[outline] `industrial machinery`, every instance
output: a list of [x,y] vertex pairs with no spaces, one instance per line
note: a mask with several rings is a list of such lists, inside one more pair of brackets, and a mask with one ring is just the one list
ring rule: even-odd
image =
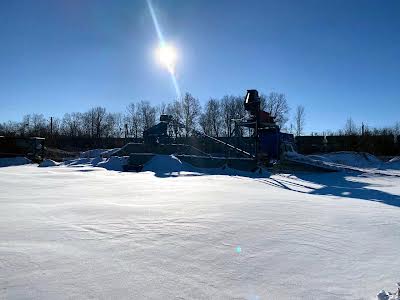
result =
[[275,117],[260,108],[261,104],[260,98],[257,90],[248,90],[244,102],[245,110],[250,114],[247,118],[236,120],[238,126],[240,126],[252,129],[255,147],[254,151],[256,159],[260,162],[267,165],[278,161],[284,153],[289,151],[293,152],[295,143],[293,135],[291,134],[281,132],[279,127],[275,121]]
[[34,161],[39,161],[43,158],[44,154],[44,149],[45,149],[44,145],[45,139],[38,137],[8,137],[0,136],[0,157],[17,157],[21,156],[26,157]]
[[[303,169],[310,166],[306,162],[296,159],[296,153],[294,150],[294,138],[292,134],[285,133],[281,132],[279,126],[276,124],[274,116],[265,111],[261,110],[261,102],[257,90],[248,90],[244,100],[244,107],[247,112],[247,116],[241,119],[235,120],[236,126],[249,128],[251,133],[250,139],[254,148],[252,151],[247,151],[215,137],[210,136],[204,133],[194,130],[194,134],[204,138],[211,142],[219,145],[228,150],[215,155],[212,155],[194,145],[177,143],[173,137],[173,132],[180,128],[186,127],[169,115],[161,115],[159,123],[143,132],[144,143],[129,143],[113,154],[116,156],[129,156],[128,163],[125,170],[131,170],[140,171],[145,163],[157,154],[174,155],[181,160],[197,167],[210,168],[223,167],[227,166],[232,168],[249,171],[261,171],[263,167],[273,167],[281,164],[288,168],[300,166]],[[320,166],[312,166],[314,169]],[[286,155],[290,153],[295,155]]]
[[224,151],[230,153],[235,153],[235,156],[213,156],[191,145],[174,143],[172,136],[172,132],[178,128],[184,128],[184,125],[175,120],[169,115],[161,115],[159,123],[143,132],[144,143],[130,143],[126,145],[119,151],[114,154],[115,156],[129,155],[129,157],[127,169],[140,170],[141,167],[156,154],[174,154],[180,159],[199,167],[221,167],[225,165],[230,167],[252,171],[259,169],[259,165],[269,165],[279,159],[283,141],[289,143],[293,140],[293,136],[280,133],[279,127],[275,122],[274,118],[268,113],[260,109],[260,100],[257,90],[248,90],[244,102],[244,107],[248,111],[249,116],[240,120],[235,120],[238,126],[248,127],[252,129],[252,137],[254,141],[254,149],[253,153],[249,152],[216,138],[195,130],[194,134],[205,138],[214,143],[219,144],[230,151]]

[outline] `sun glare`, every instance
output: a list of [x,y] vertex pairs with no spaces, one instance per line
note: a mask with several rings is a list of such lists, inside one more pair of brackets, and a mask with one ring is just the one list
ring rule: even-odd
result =
[[157,49],[156,54],[157,58],[161,65],[162,65],[167,68],[167,70],[172,74],[176,73],[175,72],[175,67],[177,59],[177,52],[175,48],[173,46],[165,44],[166,45],[162,45]]

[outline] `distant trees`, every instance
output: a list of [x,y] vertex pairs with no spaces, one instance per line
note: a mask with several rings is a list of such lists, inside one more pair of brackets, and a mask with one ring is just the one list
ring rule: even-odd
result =
[[304,106],[300,105],[299,104],[296,108],[295,117],[294,116],[295,130],[295,134],[296,136],[300,136],[303,134],[305,125],[305,111]]
[[[250,133],[242,127],[236,126],[235,120],[242,119],[247,113],[244,109],[243,96],[227,95],[220,98],[209,98],[201,108],[199,99],[187,92],[182,98],[154,105],[147,101],[130,102],[124,112],[109,112],[103,107],[99,106],[91,108],[84,112],[68,112],[61,118],[47,118],[42,114],[35,113],[24,115],[20,122],[10,121],[0,123],[0,135],[17,136],[32,136],[55,137],[59,136],[92,138],[94,139],[108,137],[125,137],[140,138],[144,130],[156,124],[160,114],[168,114],[181,124],[171,127],[172,133],[175,137],[187,137],[192,135],[194,130],[199,130],[211,136],[222,137],[244,136]],[[285,94],[274,92],[265,95],[261,94],[261,107],[272,115],[283,130],[287,129],[286,125],[289,118],[289,106]],[[360,126],[355,123],[352,118],[348,118],[341,130],[325,132],[326,135],[357,135],[361,134],[372,135],[400,135],[400,120],[391,127],[373,128],[365,124]],[[288,131],[298,136],[305,134],[305,106],[299,105],[295,110]]]

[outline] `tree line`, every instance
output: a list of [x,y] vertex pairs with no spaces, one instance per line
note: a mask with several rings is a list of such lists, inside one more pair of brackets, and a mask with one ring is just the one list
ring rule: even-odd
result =
[[350,116],[346,121],[342,128],[335,130],[328,130],[320,133],[316,132],[311,132],[311,136],[386,136],[393,135],[397,141],[397,137],[400,136],[400,121],[395,122],[395,124],[391,126],[381,127],[374,127],[370,126],[365,122],[360,123],[362,124],[357,124]]
[[[243,96],[226,95],[221,98],[210,98],[201,106],[199,99],[187,92],[181,99],[177,99],[167,103],[163,102],[157,105],[153,105],[148,101],[130,102],[124,112],[109,112],[103,107],[94,107],[85,112],[79,112],[65,113],[62,118],[45,118],[43,114],[34,113],[25,115],[20,122],[12,121],[0,123],[0,135],[11,136],[39,136],[48,138],[61,136],[70,137],[102,138],[113,137],[120,138],[124,137],[141,138],[143,131],[155,125],[158,121],[159,115],[164,114],[172,115],[175,120],[184,125],[183,128],[179,126],[175,127],[173,131],[175,137],[187,137],[193,135],[194,130],[202,132],[212,136],[219,137],[245,136],[250,134],[244,128],[235,126],[235,121],[246,116],[243,103]],[[290,109],[285,93],[272,92],[268,94],[260,94],[261,109],[270,113],[275,119],[281,130],[291,133],[297,136],[303,135],[306,122],[306,115],[304,106],[298,105],[294,110],[292,117],[290,119]],[[391,126],[376,129],[365,123],[357,124],[349,117],[343,127],[337,131],[311,132],[311,135],[325,136],[330,135],[400,135],[400,121]]]
[[[157,123],[159,115],[164,114],[172,115],[175,120],[184,125],[183,127],[177,126],[174,130],[175,137],[190,136],[197,130],[212,136],[220,137],[244,136],[249,133],[235,125],[235,121],[246,116],[243,103],[244,99],[240,96],[227,95],[219,99],[211,98],[201,106],[199,99],[187,92],[182,98],[166,103],[162,103],[155,106],[148,101],[142,101],[129,103],[124,112],[109,112],[103,107],[94,107],[85,112],[79,112],[65,113],[62,118],[45,118],[43,114],[26,114],[20,122],[10,121],[0,124],[0,135],[15,136],[39,136],[48,138],[61,136],[72,137],[102,138],[109,137],[123,137],[140,138],[143,132]],[[289,119],[289,106],[285,94],[274,92],[261,96],[261,109],[265,110],[275,117],[276,123],[284,129]],[[297,131],[300,135],[304,128],[304,109],[297,126]]]

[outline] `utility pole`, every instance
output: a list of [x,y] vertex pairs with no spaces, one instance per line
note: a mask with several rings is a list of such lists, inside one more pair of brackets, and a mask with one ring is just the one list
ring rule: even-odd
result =
[[54,137],[53,136],[53,117],[50,117],[50,138]]

